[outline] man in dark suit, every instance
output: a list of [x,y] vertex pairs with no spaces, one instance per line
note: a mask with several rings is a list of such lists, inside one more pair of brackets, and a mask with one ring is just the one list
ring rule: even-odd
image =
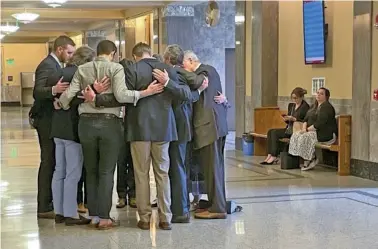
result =
[[[207,86],[207,78],[203,75],[196,75],[195,73],[187,71],[181,67],[185,53],[179,45],[174,44],[167,47],[164,53],[164,62],[169,65],[174,67],[178,75],[180,85],[181,84],[187,85],[190,87],[192,95],[192,100],[188,101],[174,100],[173,105],[177,129],[178,139],[179,140],[171,142],[169,149],[170,163],[169,173],[171,184],[171,189],[174,189],[171,194],[172,223],[186,223],[190,222],[190,216],[189,209],[190,205],[187,184],[186,164],[185,162],[188,142],[192,141],[192,103],[197,101],[201,93]],[[154,76],[159,82],[164,83],[167,79],[167,75],[158,69],[154,69]]]
[[146,230],[150,228],[150,220],[151,212],[150,197],[149,174],[151,159],[156,181],[159,207],[159,228],[166,230],[170,230],[172,216],[170,207],[171,203],[171,195],[170,182],[168,174],[170,165],[169,150],[169,143],[177,140],[177,133],[175,117],[173,112],[172,103],[175,98],[184,101],[192,100],[192,96],[188,86],[178,84],[177,75],[173,68],[153,58],[151,54],[151,49],[147,44],[139,43],[133,48],[133,55],[137,63],[131,66],[126,69],[126,83],[128,88],[132,90],[142,90],[147,88],[153,79],[153,69],[158,69],[168,73],[169,79],[164,83],[165,89],[163,93],[139,100],[137,105],[129,106],[128,110],[127,125],[127,138],[131,143],[131,148],[133,161],[136,186],[137,205],[140,218],[138,223],[138,227]]
[[75,51],[75,44],[72,39],[66,36],[60,36],[55,40],[53,50],[38,66],[35,73],[35,86],[33,91],[34,103],[29,115],[34,119],[34,125],[37,131],[41,153],[41,161],[38,174],[38,198],[37,217],[40,218],[54,219],[55,216],[53,210],[51,185],[53,173],[55,165],[55,147],[54,142],[50,137],[52,117],[54,108],[53,105],[54,96],[65,91],[68,87],[70,83],[59,80],[55,86],[51,86],[47,85],[47,78],[61,69],[64,63],[66,63],[72,56]]
[[208,88],[200,95],[200,99],[193,105],[193,118],[194,134],[193,139],[194,149],[198,150],[200,167],[204,168],[205,180],[210,207],[205,211],[200,213],[196,213],[195,217],[203,219],[223,219],[227,217],[226,206],[225,183],[223,147],[228,130],[226,117],[227,113],[226,107],[215,102],[213,97],[223,92],[219,75],[213,66],[201,64],[196,54],[192,51],[186,51],[184,57],[184,68],[199,75],[200,74],[207,75],[209,82]]

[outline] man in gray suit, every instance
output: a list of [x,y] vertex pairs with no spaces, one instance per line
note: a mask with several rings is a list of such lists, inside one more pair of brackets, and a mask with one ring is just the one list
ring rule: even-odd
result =
[[[203,75],[198,75],[192,72],[187,71],[181,67],[185,53],[179,45],[174,44],[167,47],[164,53],[164,62],[168,65],[173,66],[178,75],[179,83],[190,86],[193,100],[189,101],[174,100],[173,104],[178,136],[178,140],[171,142],[169,149],[170,163],[169,173],[171,184],[171,188],[175,190],[171,194],[171,208],[173,216],[172,223],[186,223],[190,222],[190,216],[189,209],[190,205],[187,185],[186,162],[185,163],[188,142],[192,141],[192,103],[197,102],[201,93],[207,86],[207,78]],[[163,83],[167,80],[163,72],[158,69],[154,69],[154,76],[158,81]]]
[[184,57],[184,68],[199,75],[203,74],[207,76],[209,81],[209,87],[200,95],[200,99],[193,105],[193,118],[194,134],[193,139],[194,149],[198,150],[200,167],[204,168],[205,180],[210,206],[206,211],[200,213],[196,213],[195,217],[202,219],[224,219],[227,217],[226,206],[225,181],[223,150],[223,146],[228,130],[226,117],[228,108],[223,105],[218,104],[214,101],[214,97],[223,92],[219,75],[213,66],[201,64],[196,54],[192,51],[186,51]]
[[165,88],[164,92],[145,99],[139,100],[137,106],[129,106],[127,121],[127,138],[131,143],[131,149],[133,161],[136,187],[137,205],[140,220],[138,223],[138,227],[146,230],[150,228],[150,220],[151,212],[150,197],[149,174],[151,160],[154,172],[157,188],[159,215],[159,228],[170,231],[172,215],[170,207],[171,203],[171,195],[170,182],[168,174],[170,165],[169,150],[169,143],[178,139],[175,119],[172,106],[173,100],[178,99],[182,101],[190,101],[192,97],[189,87],[185,85],[178,85],[177,75],[173,68],[153,58],[151,54],[151,49],[147,44],[141,43],[137,43],[133,49],[133,55],[137,63],[125,69],[127,87],[132,90],[140,91],[147,88],[153,79],[153,69],[159,69],[170,77],[162,84]]

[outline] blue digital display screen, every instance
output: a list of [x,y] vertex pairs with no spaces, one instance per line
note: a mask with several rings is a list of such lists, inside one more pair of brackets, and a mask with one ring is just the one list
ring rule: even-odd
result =
[[318,64],[325,63],[326,58],[325,39],[325,31],[324,8],[324,2],[321,0],[303,0],[303,20],[304,40],[304,44],[305,64]]

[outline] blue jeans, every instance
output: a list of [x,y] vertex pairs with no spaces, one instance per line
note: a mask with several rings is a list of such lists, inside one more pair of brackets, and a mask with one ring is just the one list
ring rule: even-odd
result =
[[77,214],[77,187],[81,176],[83,165],[83,157],[81,144],[77,143],[73,141],[54,138],[56,149],[55,148],[56,166],[53,176],[52,185],[54,212],[65,217],[75,217]]

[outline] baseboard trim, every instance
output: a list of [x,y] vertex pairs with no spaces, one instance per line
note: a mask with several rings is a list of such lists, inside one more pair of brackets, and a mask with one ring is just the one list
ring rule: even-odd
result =
[[235,149],[241,151],[243,150],[243,141],[241,137],[235,137]]
[[374,162],[361,160],[357,159],[351,159],[351,175],[362,178],[371,180],[378,181],[378,163]]
[[21,105],[21,103],[19,102],[1,102],[1,106],[8,107],[20,107]]

